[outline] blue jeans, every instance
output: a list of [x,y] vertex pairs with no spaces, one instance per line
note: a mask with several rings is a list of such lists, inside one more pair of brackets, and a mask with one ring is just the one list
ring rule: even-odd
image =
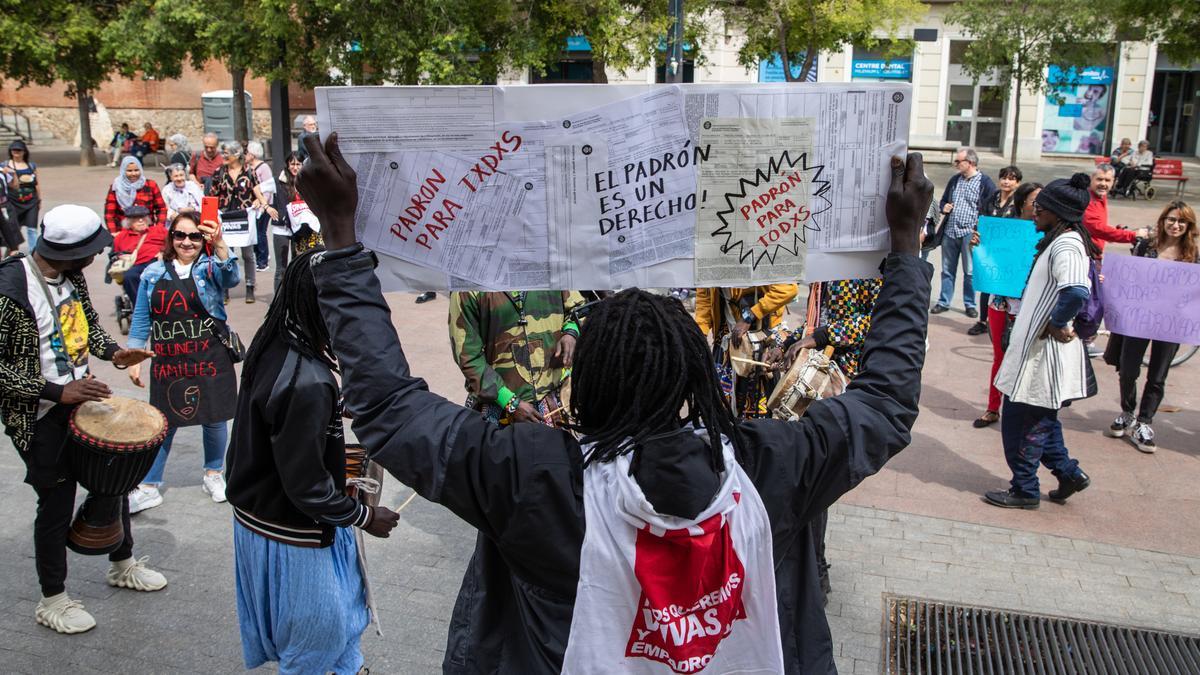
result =
[[270,256],[271,239],[269,226],[270,222],[270,215],[264,212],[260,214],[256,221],[257,242],[254,248],[256,263],[259,265],[265,265],[269,262]]
[[[209,471],[222,471],[228,436],[227,423],[223,422],[202,425],[202,431],[204,454],[204,470]],[[153,465],[141,483],[157,486],[163,484],[163,476],[166,462],[170,453],[172,442],[178,428],[170,428]]]
[[972,264],[971,257],[970,234],[960,238],[950,236],[948,232],[944,237],[942,243],[942,270],[940,295],[937,304],[948,307],[952,302],[958,266],[960,258],[962,262],[963,280],[963,300],[965,308],[976,308],[976,300],[972,284]]
[[1006,460],[1012,473],[1011,486],[1013,492],[1023,497],[1040,497],[1040,491],[1037,473],[1039,463],[1047,467],[1057,478],[1078,478],[1082,473],[1076,460],[1071,458],[1065,446],[1057,409],[1044,408],[1011,401],[1005,397],[1001,414],[1001,431]]

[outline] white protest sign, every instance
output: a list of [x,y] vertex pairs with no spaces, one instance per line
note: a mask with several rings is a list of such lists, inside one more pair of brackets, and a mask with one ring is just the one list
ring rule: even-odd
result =
[[[884,212],[890,157],[904,153],[911,95],[909,84],[856,83],[852,85],[673,85],[417,87],[346,87],[317,89],[318,115],[323,135],[337,131],[343,152],[358,171],[360,196],[356,225],[360,240],[382,254],[380,273],[388,290],[621,288],[632,286],[729,286],[871,276],[888,244]],[[764,169],[763,195],[745,195],[734,209],[740,248],[720,231],[720,212],[729,208],[726,193],[743,179],[752,181]],[[778,199],[781,181],[789,184],[789,196]],[[780,161],[793,171],[771,174]]]
[[306,225],[314,232],[320,232],[320,223],[316,216],[303,201],[294,201],[286,204],[286,210],[290,225],[290,231],[294,234],[298,232],[302,226]]

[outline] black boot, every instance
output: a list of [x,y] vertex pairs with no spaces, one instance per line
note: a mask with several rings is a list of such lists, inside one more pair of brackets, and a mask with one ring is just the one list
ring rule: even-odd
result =
[[1050,491],[1048,495],[1050,500],[1060,504],[1065,503],[1068,498],[1074,494],[1083,490],[1090,486],[1090,477],[1085,473],[1081,471],[1078,477],[1069,479],[1059,478],[1059,485],[1058,489]]
[[985,494],[985,500],[989,504],[1003,508],[1014,508],[1031,510],[1039,508],[1040,497],[1027,497],[1016,494],[1010,490],[1006,491],[999,491],[990,491]]

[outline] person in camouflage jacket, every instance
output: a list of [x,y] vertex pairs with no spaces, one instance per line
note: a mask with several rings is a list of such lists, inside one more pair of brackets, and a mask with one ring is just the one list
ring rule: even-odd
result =
[[449,329],[454,359],[464,374],[469,406],[480,411],[490,420],[499,423],[531,421],[553,424],[563,421],[562,411],[548,415],[562,406],[557,396],[569,370],[580,327],[571,319],[571,312],[585,303],[582,294],[572,291],[509,291],[505,292],[455,292],[450,295]]

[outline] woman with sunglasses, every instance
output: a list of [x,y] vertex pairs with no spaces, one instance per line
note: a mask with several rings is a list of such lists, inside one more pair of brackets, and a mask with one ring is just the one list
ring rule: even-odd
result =
[[[225,292],[239,282],[238,258],[228,248],[215,221],[200,223],[197,211],[182,211],[172,219],[161,261],[153,262],[142,274],[128,344],[152,349],[156,355],[150,363],[150,402],[166,416],[170,430],[149,473],[129,497],[131,514],[163,503],[160,490],[165,466],[176,431],[181,427],[200,425],[203,429],[204,471],[202,486],[215,502],[225,502],[225,484],[222,473],[228,435],[227,422],[234,416],[236,400],[236,378],[233,359],[226,344],[230,336],[223,299]],[[127,373],[134,384],[143,388],[142,367],[131,367]]]
[[[1176,343],[1119,335],[1113,333],[1105,353],[1105,362],[1118,368],[1121,412],[1105,433],[1114,438],[1126,437],[1139,451],[1150,454],[1156,451],[1152,422],[1163,397],[1167,375],[1180,345]],[[1136,256],[1191,263],[1200,262],[1197,222],[1195,210],[1184,202],[1176,200],[1166,205],[1150,238],[1137,238],[1132,252]],[[1137,382],[1147,348],[1151,352],[1140,404],[1137,394]],[[1119,283],[1111,280],[1107,283]]]

